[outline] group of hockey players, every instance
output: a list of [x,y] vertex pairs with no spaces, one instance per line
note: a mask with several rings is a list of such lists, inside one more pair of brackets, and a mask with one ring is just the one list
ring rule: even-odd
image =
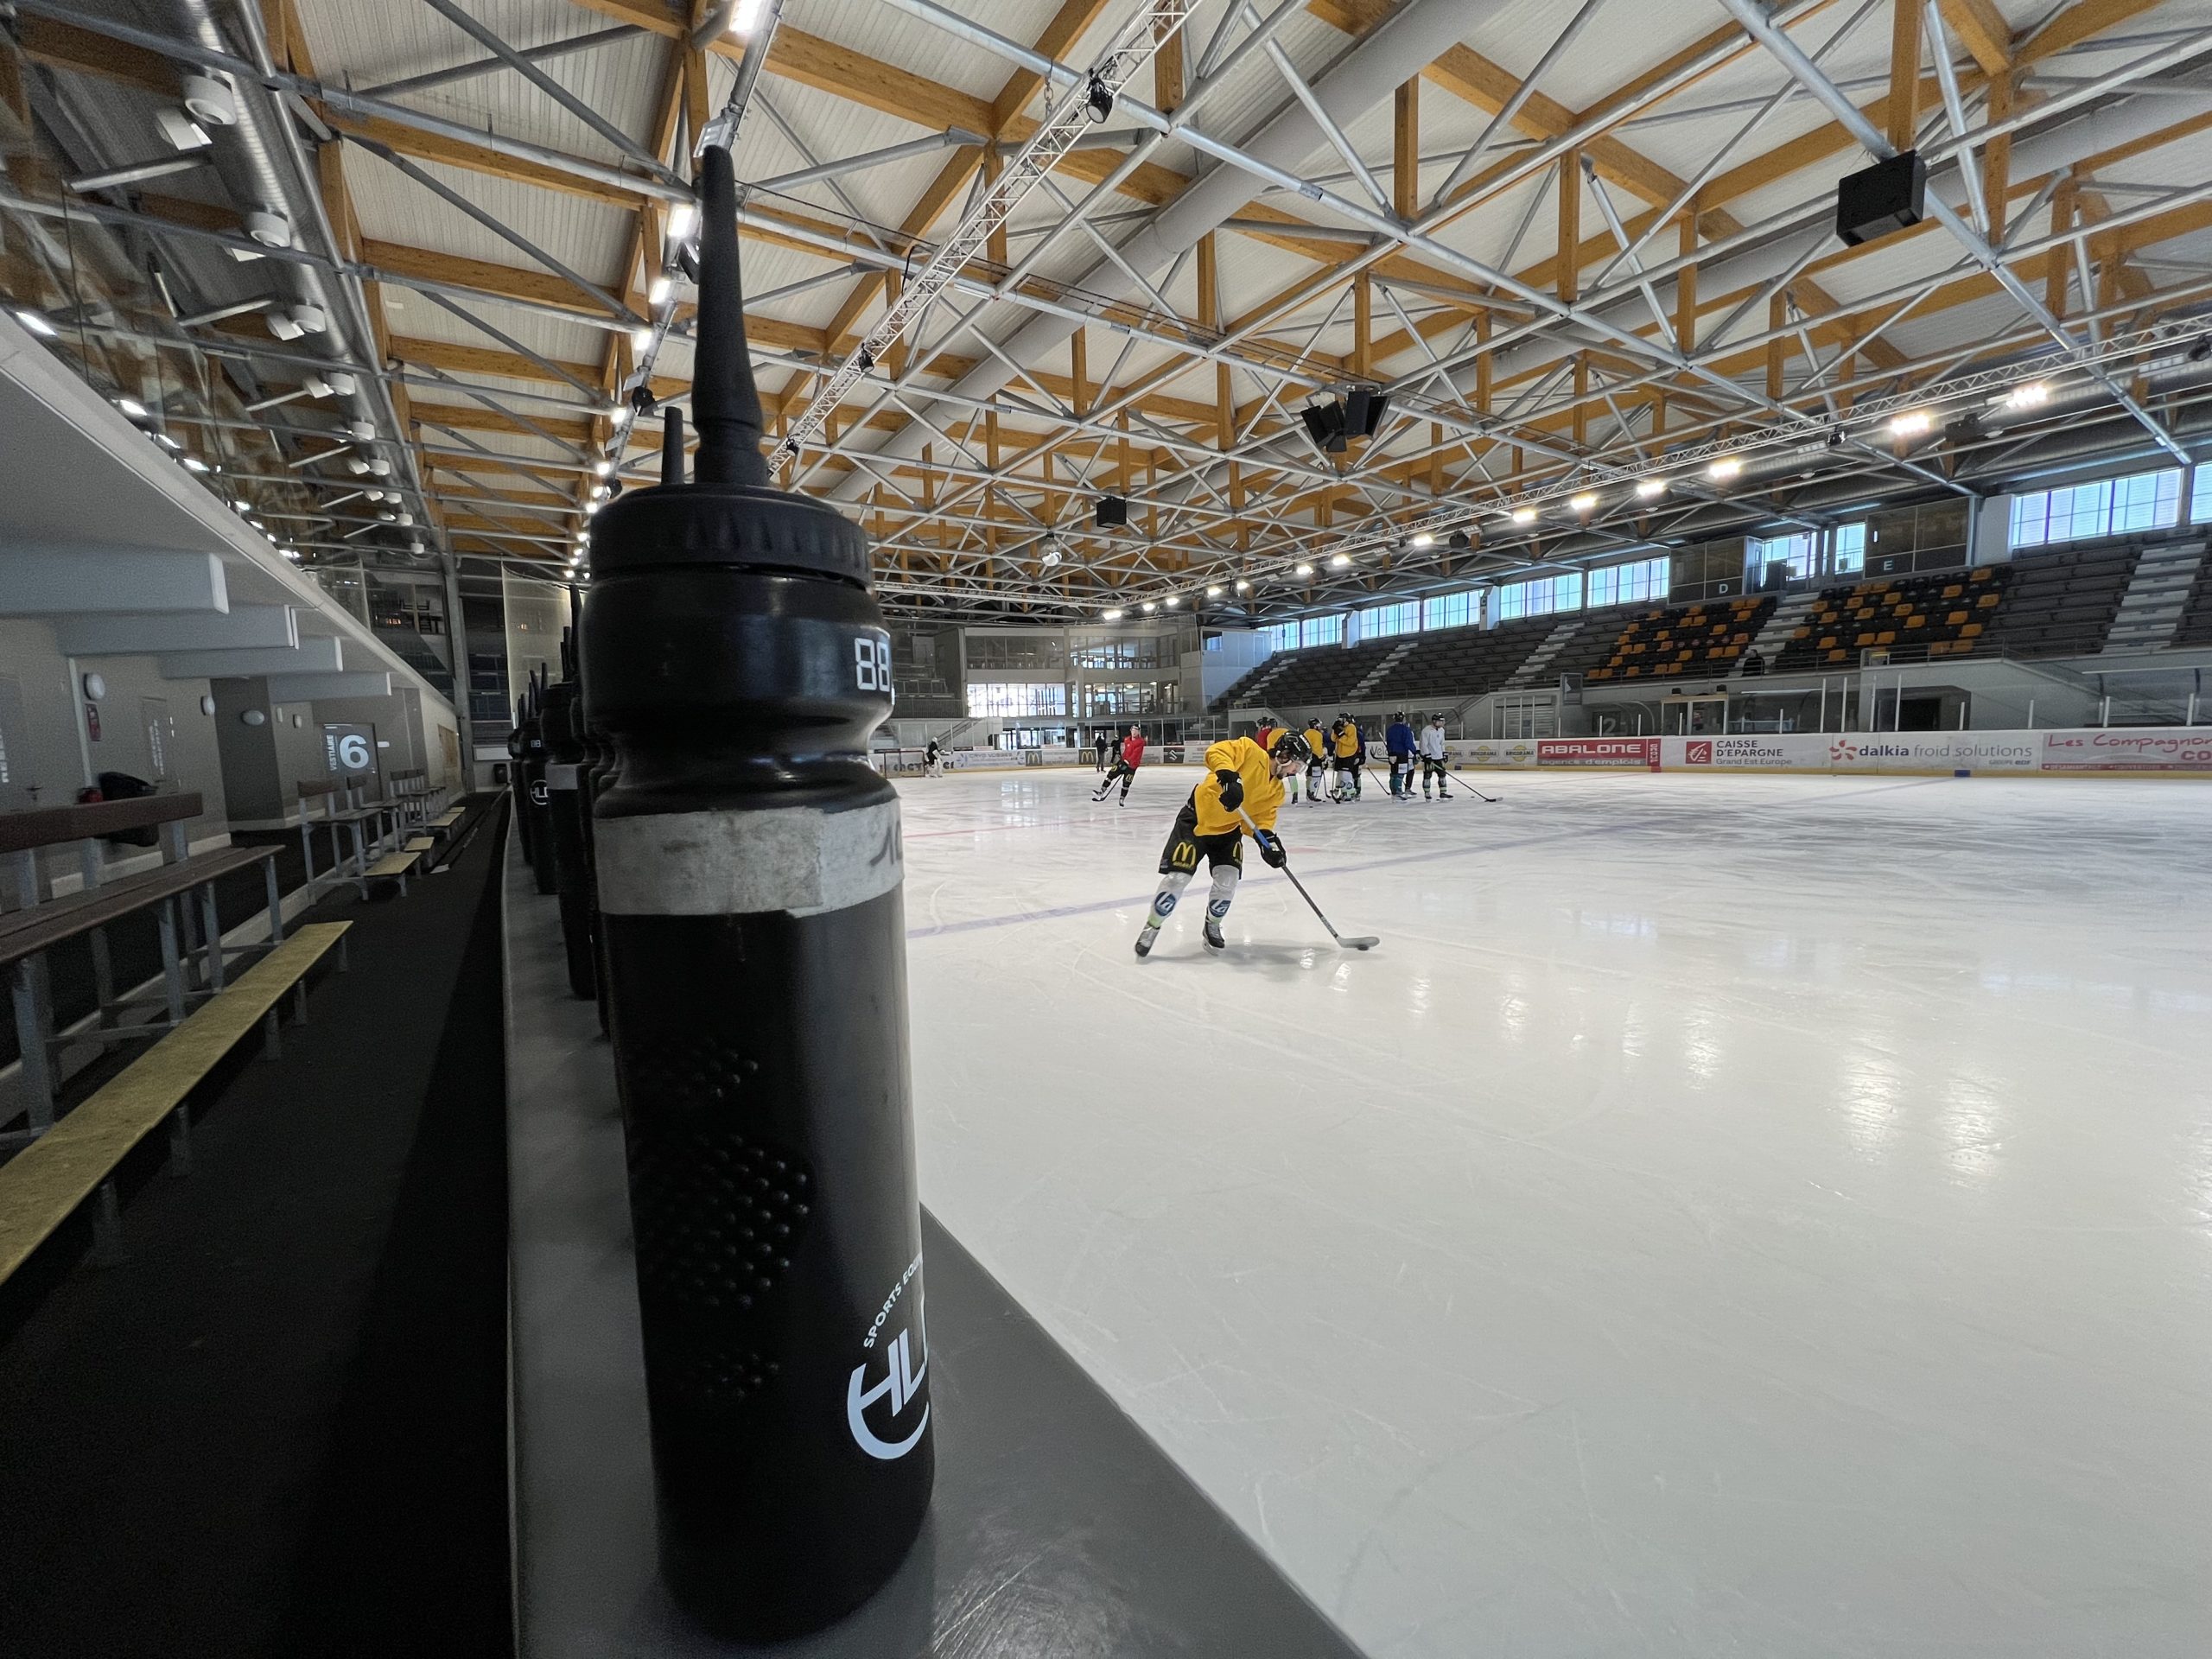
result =
[[[1357,719],[1347,712],[1325,731],[1317,719],[1309,722],[1300,739],[1305,746],[1304,797],[1308,805],[1318,805],[1324,798],[1340,803],[1359,799],[1363,792],[1366,738]],[[1420,778],[1422,798],[1451,799],[1443,715],[1438,713],[1417,734],[1402,712],[1394,714],[1384,732],[1384,747],[1389,764],[1389,791],[1393,798],[1410,801],[1416,772]],[[1289,799],[1299,799],[1299,781],[1294,776],[1289,786]],[[1273,728],[1263,724],[1260,734],[1263,739]]]

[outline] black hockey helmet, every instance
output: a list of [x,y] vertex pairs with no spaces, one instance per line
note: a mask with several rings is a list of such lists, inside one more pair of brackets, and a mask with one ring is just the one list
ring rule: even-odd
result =
[[1311,756],[1311,751],[1303,736],[1296,732],[1286,728],[1278,731],[1274,735],[1269,748],[1270,758],[1276,762],[1294,762],[1302,766]]

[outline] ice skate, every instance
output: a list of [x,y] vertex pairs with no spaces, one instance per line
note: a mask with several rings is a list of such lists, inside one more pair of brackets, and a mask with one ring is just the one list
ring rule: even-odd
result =
[[1216,951],[1225,950],[1225,940],[1218,920],[1210,918],[1204,924],[1203,933],[1205,942],[1208,948]]
[[1148,921],[1147,925],[1141,929],[1134,946],[1135,955],[1141,959],[1148,957],[1159,936],[1160,930],[1156,923]]

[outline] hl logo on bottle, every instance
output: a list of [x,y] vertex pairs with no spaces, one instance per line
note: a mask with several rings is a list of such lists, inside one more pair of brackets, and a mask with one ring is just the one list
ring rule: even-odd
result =
[[887,1372],[882,1380],[865,1389],[867,1362],[853,1369],[848,1385],[848,1423],[856,1444],[871,1457],[887,1461],[903,1457],[917,1445],[928,1424],[930,1406],[922,1399],[919,1420],[903,1438],[886,1440],[873,1431],[867,1418],[870,1408],[888,1399],[886,1427],[893,1436],[907,1408],[919,1398],[928,1364],[925,1334],[921,1335],[922,1357],[919,1369],[913,1367],[909,1337],[921,1332],[918,1317],[912,1331],[903,1329],[885,1351]]

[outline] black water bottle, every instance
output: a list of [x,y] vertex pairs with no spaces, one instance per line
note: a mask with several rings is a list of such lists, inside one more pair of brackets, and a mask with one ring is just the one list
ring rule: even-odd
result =
[[585,753],[575,731],[574,715],[578,698],[575,683],[566,680],[547,688],[540,716],[546,744],[547,824],[569,987],[575,997],[593,998],[595,993],[580,772]]
[[717,1632],[761,1641],[817,1630],[859,1605],[896,1570],[925,1521],[933,1476],[922,1265],[912,1156],[898,798],[866,761],[868,737],[892,709],[889,639],[870,588],[869,550],[860,530],[825,505],[773,489],[759,452],[760,419],[744,340],[730,159],[711,145],[703,156],[701,298],[692,409],[701,433],[696,480],[626,493],[597,515],[582,654],[588,717],[615,745],[618,770],[596,800],[594,833],[616,1065],[624,1110],[664,1572],[680,1603]]
[[526,865],[535,864],[536,848],[532,835],[534,826],[530,810],[525,775],[528,741],[524,729],[528,718],[527,699],[518,697],[514,721],[505,743],[510,759],[509,780],[514,816],[521,852]]
[[543,708],[545,690],[534,675],[525,705],[527,713],[518,729],[523,747],[520,772],[523,810],[536,892],[549,897],[557,891],[551,840],[546,769],[550,754],[544,737]]

